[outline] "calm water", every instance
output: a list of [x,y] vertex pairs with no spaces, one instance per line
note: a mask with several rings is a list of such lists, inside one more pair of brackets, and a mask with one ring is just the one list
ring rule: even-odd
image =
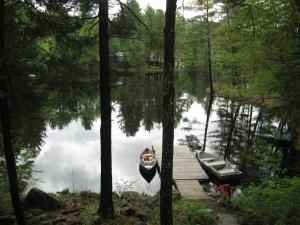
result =
[[[96,192],[100,192],[100,128],[98,91],[82,88],[78,85],[74,90],[67,90],[61,88],[49,96],[54,96],[50,104],[44,140],[40,153],[35,160],[34,167],[35,172],[32,178],[40,180],[37,182],[31,182],[30,186],[36,186],[48,192],[55,192],[68,188],[72,191],[90,190]],[[147,75],[143,75],[117,77],[113,80],[115,84],[122,85],[113,88],[112,97],[113,104],[112,119],[112,168],[114,191],[121,192],[129,181],[132,190],[153,195],[159,190],[160,182],[157,174],[149,185],[141,176],[138,169],[140,153],[146,148],[155,145],[161,145],[162,141],[161,113],[162,95],[161,75]],[[259,109],[245,105],[239,106],[235,103],[221,98],[215,98],[212,104],[209,120],[206,151],[222,155],[226,146],[227,137],[230,125],[235,113],[238,113],[232,137],[231,146],[232,161],[241,166],[243,162],[240,155],[245,146],[249,122],[255,123]],[[207,94],[207,86],[199,74],[183,75],[177,76],[176,85],[176,103],[175,118],[176,124],[174,144],[178,144],[178,139],[185,139],[186,135],[195,134],[203,144],[206,120],[209,109],[209,98]]]
[[[38,182],[34,185],[44,190],[51,192],[60,191],[65,188],[73,189],[73,182],[75,191],[86,190],[91,190],[96,192],[100,190],[100,136],[99,132],[100,124],[100,118],[93,122],[92,130],[85,130],[80,121],[73,121],[68,125],[62,129],[51,129],[48,125],[47,130],[47,136],[41,152],[35,161],[35,170],[44,172],[40,173],[35,173],[34,177],[39,178],[44,183]],[[132,186],[133,190],[150,194],[155,194],[159,189],[160,181],[157,174],[149,185],[141,176],[138,171],[139,157],[142,150],[153,145],[161,145],[162,139],[162,131],[160,123],[155,123],[151,131],[146,130],[142,123],[139,129],[135,136],[128,136],[121,130],[118,116],[119,108],[118,105],[112,115],[112,152],[113,182],[115,191],[120,191],[117,188],[117,183],[122,184],[127,181],[132,181],[136,182]],[[178,143],[178,139],[184,138],[189,132],[182,128],[190,126],[190,122],[182,122],[187,120],[197,122],[193,127],[198,130],[192,134],[195,134],[201,139],[204,133],[203,133],[206,116],[205,112],[201,104],[194,102],[187,111],[182,113],[182,117],[175,131],[175,139],[174,144]],[[216,119],[216,115],[213,111],[211,118]]]

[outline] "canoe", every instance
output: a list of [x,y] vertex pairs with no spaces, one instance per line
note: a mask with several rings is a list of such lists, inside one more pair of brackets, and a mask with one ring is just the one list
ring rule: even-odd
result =
[[141,153],[140,158],[139,170],[144,179],[149,183],[151,182],[151,181],[154,177],[155,176],[158,162],[156,158],[156,156],[154,150],[151,150],[147,148]]
[[219,180],[223,182],[227,182],[236,181],[240,179],[242,172],[235,168],[231,163],[226,160],[224,160],[215,156],[215,155],[200,151],[197,155],[199,162],[203,169],[204,169],[210,174],[214,176]]

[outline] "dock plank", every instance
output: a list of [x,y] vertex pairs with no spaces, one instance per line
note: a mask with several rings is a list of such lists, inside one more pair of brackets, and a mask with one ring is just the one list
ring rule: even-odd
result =
[[[173,167],[173,179],[176,180],[176,179],[183,180],[208,180],[208,176],[202,168],[193,154],[186,146],[174,146]],[[158,160],[159,166],[161,166],[161,160],[162,150],[161,146],[156,146],[154,147],[156,155],[156,156]]]
[[205,192],[197,180],[177,180],[175,181],[182,198],[187,199],[200,200],[204,200],[209,199],[209,197]]
[[[195,159],[194,155],[193,154],[186,146],[181,146],[177,145],[175,146],[174,147],[174,152],[173,159],[179,158],[180,159]],[[155,146],[154,149],[155,149],[156,157],[159,159],[161,159],[162,155],[162,147],[160,146]]]
[[[209,196],[205,192],[201,186],[198,181],[209,180],[207,175],[200,165],[198,161],[190,150],[185,146],[174,146],[173,165],[173,178],[179,191],[183,199],[193,199],[200,200],[209,199]],[[162,146],[154,146],[154,148],[159,165],[161,168]]]

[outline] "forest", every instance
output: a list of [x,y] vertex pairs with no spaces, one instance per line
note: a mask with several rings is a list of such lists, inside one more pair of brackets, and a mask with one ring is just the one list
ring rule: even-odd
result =
[[[166,8],[157,8],[155,1],[127,0],[0,0],[0,225],[90,225],[109,224],[216,225],[220,224],[237,225],[275,225],[300,224],[300,17],[300,0],[169,0],[163,1]],[[195,179],[206,199],[187,199],[180,191],[174,170],[184,171],[188,165],[177,166],[176,150],[183,145],[201,169],[200,152],[212,154],[242,174],[235,182],[224,182],[205,171],[209,177],[205,180]],[[156,165],[158,169],[148,183],[141,176],[139,167],[142,162],[142,149],[161,146],[162,151]],[[228,185],[230,190],[229,198],[226,190],[219,192],[223,185]]]

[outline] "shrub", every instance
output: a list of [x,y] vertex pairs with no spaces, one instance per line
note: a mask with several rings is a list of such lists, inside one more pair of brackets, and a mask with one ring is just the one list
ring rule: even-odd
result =
[[255,216],[262,219],[263,224],[278,224],[276,225],[300,224],[300,178],[283,178],[275,181],[263,181],[260,185],[256,186],[250,186],[245,189],[244,190],[240,198],[234,199],[232,201],[233,206],[238,208],[245,212],[249,215]]
[[216,214],[208,210],[203,209],[202,205],[200,203],[196,202],[181,200],[174,202],[173,217],[174,215],[174,224],[187,224],[194,225],[198,224],[205,225],[213,225],[217,223],[218,218]]

